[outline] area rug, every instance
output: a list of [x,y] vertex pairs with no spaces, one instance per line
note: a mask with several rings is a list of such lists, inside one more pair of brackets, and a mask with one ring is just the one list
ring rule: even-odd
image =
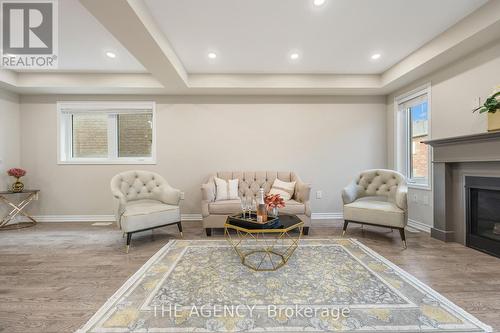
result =
[[134,275],[128,280],[78,332],[305,332],[325,331],[348,332],[492,332],[490,328],[433,290],[356,240],[350,239],[303,240],[286,265],[274,272],[256,272],[242,265],[239,257],[225,240],[180,240],[170,242],[156,254]]

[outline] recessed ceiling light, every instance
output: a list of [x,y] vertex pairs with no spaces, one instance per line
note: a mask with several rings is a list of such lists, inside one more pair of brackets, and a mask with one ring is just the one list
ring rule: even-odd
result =
[[376,60],[380,58],[381,56],[381,54],[380,53],[376,53],[372,55],[371,58],[371,59]]
[[299,58],[299,54],[295,52],[290,54],[290,59],[293,60],[297,60]]
[[209,52],[208,55],[207,55],[209,59],[213,59],[217,58],[217,54],[214,52]]
[[318,6],[317,7],[321,6],[325,4],[326,0],[313,0],[313,2],[314,6]]
[[109,52],[109,51],[105,53],[107,57],[112,58],[116,58],[116,54],[112,52]]

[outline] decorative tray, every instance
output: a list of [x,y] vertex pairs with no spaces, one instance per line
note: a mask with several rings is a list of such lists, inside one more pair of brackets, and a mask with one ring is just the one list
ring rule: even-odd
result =
[[281,223],[280,222],[279,217],[275,217],[269,216],[267,221],[262,223],[257,221],[257,216],[256,212],[251,212],[250,217],[248,217],[248,213],[245,214],[245,218],[242,217],[243,213],[239,213],[228,217],[227,219],[227,223],[236,226],[244,228],[253,229],[275,229],[281,227]]

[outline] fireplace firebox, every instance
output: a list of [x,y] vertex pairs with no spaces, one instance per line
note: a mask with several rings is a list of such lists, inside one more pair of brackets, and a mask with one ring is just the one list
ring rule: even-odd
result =
[[495,256],[500,257],[500,177],[487,177],[465,176],[465,183],[466,209],[466,245],[470,247]]

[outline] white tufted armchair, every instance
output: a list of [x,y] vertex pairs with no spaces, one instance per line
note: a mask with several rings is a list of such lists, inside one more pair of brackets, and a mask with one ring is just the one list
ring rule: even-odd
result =
[[174,189],[158,174],[148,171],[140,171],[128,171],[118,174],[111,179],[111,189],[113,196],[118,200],[118,207],[116,211],[116,220],[120,228],[127,236],[127,245],[126,249],[128,254],[132,234],[138,232],[148,230],[173,224],[177,224],[182,237],[182,229],[179,205],[180,197],[180,190]]
[[406,241],[404,229],[407,223],[407,186],[405,178],[402,174],[392,170],[378,169],[362,171],[342,192],[342,197],[344,205],[344,219],[343,236],[345,233],[349,222],[386,227],[399,230],[403,243],[406,249]]

